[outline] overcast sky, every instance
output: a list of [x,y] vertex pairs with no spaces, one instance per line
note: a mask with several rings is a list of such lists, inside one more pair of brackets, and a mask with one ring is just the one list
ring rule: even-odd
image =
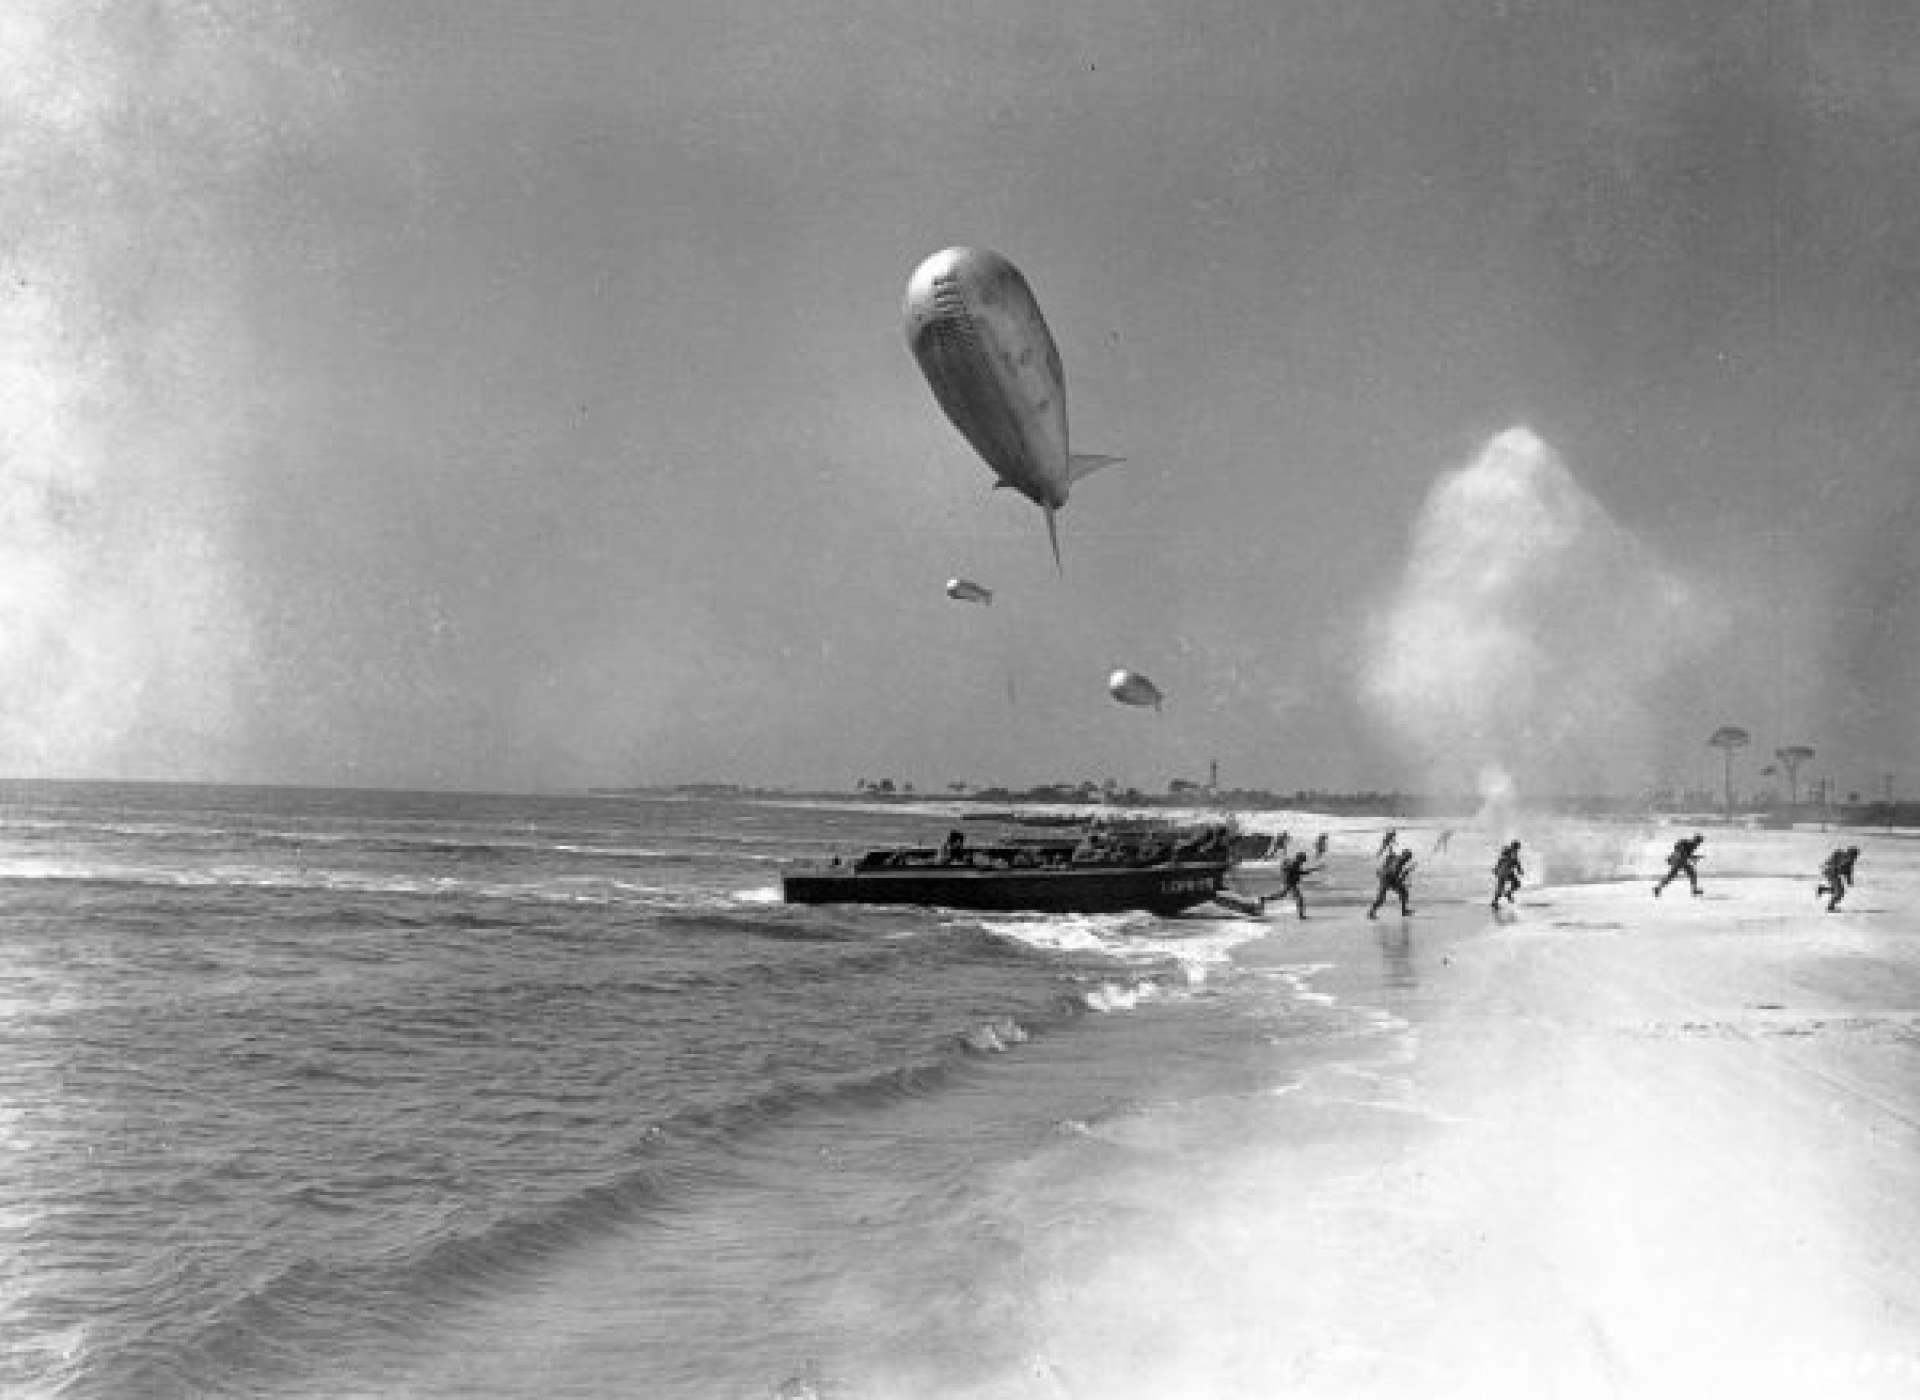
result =
[[[1909,4],[1065,0],[1050,4],[789,0],[680,5],[361,1],[115,5],[7,0],[0,27],[0,773],[534,789],[709,779],[787,785],[1109,778],[1157,790],[1176,776],[1279,787],[1469,787],[1495,767],[1536,789],[1705,781],[1720,770],[1704,739],[1722,723],[1751,730],[1750,774],[1777,745],[1809,744],[1842,790],[1920,785],[1920,179],[1920,14]],[[955,243],[995,247],[1023,269],[1062,347],[1075,448],[1128,459],[1074,489],[1056,576],[1038,511],[992,479],[940,412],[902,341],[900,299],[917,262]],[[1169,697],[1161,714],[1114,705],[1103,681],[1119,665],[1149,674]],[[945,599],[954,573],[996,589],[991,609]]]

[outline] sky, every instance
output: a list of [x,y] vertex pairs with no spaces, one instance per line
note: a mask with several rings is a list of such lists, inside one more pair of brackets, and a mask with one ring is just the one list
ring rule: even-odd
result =
[[[1816,749],[1800,777],[1867,794],[1920,790],[1920,183],[1920,16],[1903,2],[1077,0],[1052,4],[725,0],[711,5],[5,0],[0,29],[0,775],[523,790],[709,781],[803,787],[1106,780],[1159,792],[1175,777],[1278,789],[1614,791],[1719,781],[1714,729],[1748,729],[1743,783],[1783,744]],[[900,330],[905,281],[923,257],[954,244],[995,248],[1023,269],[1062,349],[1074,448],[1127,459],[1078,485],[1060,519],[1064,572],[1056,574],[1039,512],[993,479],[939,411]],[[1104,681],[1119,666],[1147,673],[1168,697],[1160,713],[1114,704]],[[995,589],[991,608],[945,598],[954,574]]]

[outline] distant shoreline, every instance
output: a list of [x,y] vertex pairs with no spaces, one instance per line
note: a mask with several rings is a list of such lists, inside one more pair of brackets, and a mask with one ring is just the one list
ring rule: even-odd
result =
[[[1487,808],[1478,798],[1446,801],[1409,794],[1303,792],[1288,796],[1261,791],[1199,792],[1170,795],[1127,794],[1116,799],[1069,797],[1050,791],[1007,792],[997,789],[968,794],[789,791],[717,784],[692,784],[666,787],[589,788],[589,796],[645,800],[738,801],[784,806],[906,812],[976,819],[1001,811],[1032,815],[1156,816],[1186,820],[1217,819],[1224,815],[1316,815],[1332,820],[1370,818],[1410,824],[1469,825]],[[1878,829],[1885,835],[1920,834],[1920,802],[1834,806],[1823,812],[1816,804],[1742,809],[1729,818],[1716,809],[1636,807],[1622,799],[1575,797],[1523,801],[1517,808],[1529,816],[1602,822],[1646,822],[1728,829]]]
[[[1476,796],[1441,797],[1405,793],[1299,791],[1287,796],[1262,790],[1207,791],[1203,786],[1167,794],[1125,793],[1091,795],[1056,785],[1017,791],[995,788],[959,793],[778,789],[726,783],[526,789],[388,787],[375,785],[37,777],[0,779],[0,805],[28,793],[53,789],[124,792],[128,795],[190,792],[383,793],[396,797],[534,800],[726,801],[980,818],[994,812],[1160,817],[1184,820],[1315,815],[1334,821],[1372,820],[1407,825],[1430,824],[1466,827],[1485,820],[1494,809]],[[1506,816],[1614,823],[1686,824],[1719,829],[1831,829],[1898,837],[1920,835],[1920,801],[1758,805],[1738,810],[1729,822],[1716,805],[1649,806],[1618,797],[1578,796],[1525,800]]]

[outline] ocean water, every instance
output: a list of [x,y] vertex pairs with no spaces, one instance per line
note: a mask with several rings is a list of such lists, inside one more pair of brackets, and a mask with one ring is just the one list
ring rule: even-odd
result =
[[[1318,990],[1326,964],[1291,961],[1263,924],[1234,919],[1016,916],[782,905],[780,860],[940,834],[947,822],[903,812],[734,803],[186,787],[10,784],[0,791],[0,1392],[13,1397],[937,1396],[1086,1394],[1076,1378],[1160,1334],[1194,1339],[1221,1286],[1194,1229],[1233,1230],[1219,1194],[1279,1138],[1304,1140],[1275,1110],[1313,1076],[1368,1076],[1404,1053],[1390,1006]],[[1393,985],[1391,949],[1360,948]]]

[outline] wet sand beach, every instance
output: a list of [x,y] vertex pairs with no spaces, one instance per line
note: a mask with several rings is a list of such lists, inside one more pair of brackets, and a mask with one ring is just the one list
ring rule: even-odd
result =
[[[1710,835],[1701,897],[1650,897],[1651,877],[1529,888],[1511,914],[1459,893],[1416,902],[1416,918],[1367,924],[1338,909],[1300,925],[1287,916],[1245,958],[1324,963],[1313,985],[1340,1000],[1373,1001],[1404,1024],[1398,1054],[1358,1087],[1351,1070],[1301,1085],[1291,1109],[1306,1125],[1342,1114],[1371,1120],[1315,1166],[1279,1146],[1265,1164],[1286,1187],[1269,1195],[1261,1245],[1289,1260],[1257,1311],[1287,1342],[1263,1360],[1261,1379],[1317,1394],[1898,1395],[1920,1388],[1920,926],[1920,846],[1894,838],[1876,842],[1842,913],[1826,914],[1812,892],[1820,851],[1843,837],[1812,832]],[[1376,960],[1353,957],[1354,939],[1373,945]],[[1225,1372],[1220,1393],[1249,1393]]]

